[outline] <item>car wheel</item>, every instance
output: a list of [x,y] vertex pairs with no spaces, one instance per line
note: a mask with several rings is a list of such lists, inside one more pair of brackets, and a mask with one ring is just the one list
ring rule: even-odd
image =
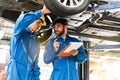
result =
[[[42,27],[40,31],[36,32],[37,38],[41,44],[45,44],[51,38],[51,36],[53,36],[53,31],[52,28],[48,30],[44,31],[44,27]],[[41,33],[41,30],[43,30]],[[48,25],[49,26],[49,25]],[[51,26],[51,25],[50,26]],[[42,28],[43,28],[43,29]]]
[[48,40],[48,38],[49,40],[51,35],[52,37],[52,30],[51,29],[42,33],[37,36],[39,41],[41,44],[45,44]]
[[83,11],[88,7],[89,1],[90,0],[44,0],[44,2],[48,9],[54,14],[61,17],[68,16],[79,13]]

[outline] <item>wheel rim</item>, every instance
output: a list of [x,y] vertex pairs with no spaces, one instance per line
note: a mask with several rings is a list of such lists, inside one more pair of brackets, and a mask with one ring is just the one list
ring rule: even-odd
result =
[[66,7],[72,7],[70,8],[76,7],[82,5],[85,0],[57,0],[58,2]]

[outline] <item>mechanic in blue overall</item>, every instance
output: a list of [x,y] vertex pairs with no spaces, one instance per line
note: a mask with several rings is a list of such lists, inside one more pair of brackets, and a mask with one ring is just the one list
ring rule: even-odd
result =
[[51,12],[46,8],[45,4],[42,9],[34,12],[32,11],[31,11],[20,16],[17,20],[15,24],[13,34],[11,38],[10,45],[10,61],[8,65],[6,77],[6,80],[41,80],[39,79],[40,73],[40,69],[38,65],[38,59],[40,48],[40,44],[35,34],[35,31],[39,29],[37,28],[41,28],[41,26],[46,24],[45,21],[45,19],[44,14],[49,13]]
[[71,42],[81,42],[78,39],[71,37],[67,34],[68,22],[66,19],[61,18],[57,18],[53,23],[54,31],[56,35],[56,37],[51,39],[47,42],[44,54],[44,62],[47,64],[52,63],[53,65],[53,70],[51,75],[50,80],[76,80],[80,79],[78,77],[78,72],[76,66],[77,66],[76,64],[77,62],[81,62],[81,63],[85,61],[86,59],[86,54],[84,49],[82,45],[79,49],[73,50],[70,51],[71,56],[67,57],[63,56],[57,56],[59,52],[63,50],[66,46],[67,45]]

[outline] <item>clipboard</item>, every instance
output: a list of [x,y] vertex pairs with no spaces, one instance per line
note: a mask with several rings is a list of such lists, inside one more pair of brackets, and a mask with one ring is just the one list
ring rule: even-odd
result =
[[69,52],[74,49],[77,49],[83,45],[83,43],[81,42],[70,42],[60,53],[59,52],[57,56],[70,56],[71,54]]

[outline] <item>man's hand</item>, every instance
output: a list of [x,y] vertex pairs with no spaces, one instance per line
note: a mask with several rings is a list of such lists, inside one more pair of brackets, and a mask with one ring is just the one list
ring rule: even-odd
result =
[[45,14],[51,13],[51,12],[46,6],[45,4],[41,10],[42,13]]
[[53,45],[56,52],[57,52],[60,46],[60,43],[56,41],[56,40],[55,38]]
[[76,56],[78,54],[78,50],[71,50],[70,53],[72,56]]

